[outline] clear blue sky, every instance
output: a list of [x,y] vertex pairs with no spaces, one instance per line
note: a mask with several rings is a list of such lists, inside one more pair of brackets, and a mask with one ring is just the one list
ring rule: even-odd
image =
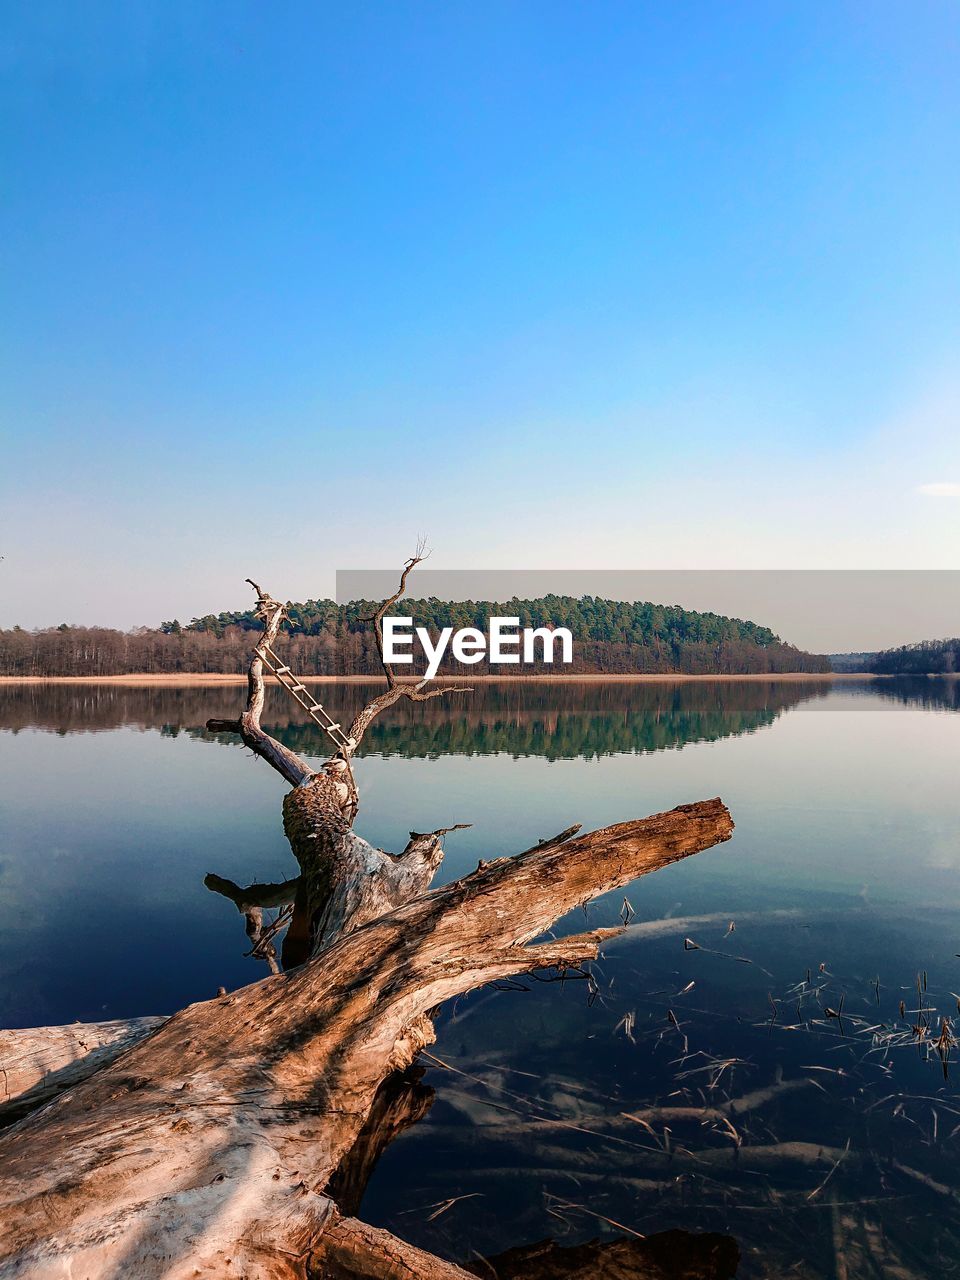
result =
[[103,622],[128,625],[246,604],[248,573],[283,598],[332,593],[334,567],[376,567],[399,560],[427,530],[437,567],[960,567],[960,411],[960,13],[953,3],[426,3],[29,3],[3,4],[2,66],[3,468],[0,623]]

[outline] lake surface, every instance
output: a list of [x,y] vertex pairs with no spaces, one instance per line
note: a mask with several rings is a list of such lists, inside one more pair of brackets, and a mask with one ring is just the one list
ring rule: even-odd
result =
[[[371,731],[356,770],[363,804],[356,828],[376,845],[400,850],[409,831],[473,822],[448,838],[442,881],[580,822],[587,829],[720,794],[738,825],[733,839],[596,902],[587,911],[588,926],[631,922],[594,967],[594,981],[525,982],[484,989],[443,1009],[420,1089],[433,1089],[432,1107],[383,1155],[366,1192],[361,1215],[431,1250],[465,1261],[551,1237],[567,1243],[678,1228],[733,1236],[742,1255],[738,1276],[944,1276],[960,1267],[960,1059],[951,1042],[960,1007],[960,686],[951,678],[909,681],[483,685],[475,694],[398,709]],[[237,714],[241,687],[192,687],[0,686],[0,1026],[21,1026],[167,1012],[261,977],[233,905],[203,888],[207,871],[240,882],[285,880],[297,871],[281,830],[282,781],[231,739],[205,733],[206,718]],[[318,732],[272,689],[263,724],[312,760],[327,754]],[[356,685],[320,691],[340,719],[364,698]],[[585,927],[582,911],[557,930]]]

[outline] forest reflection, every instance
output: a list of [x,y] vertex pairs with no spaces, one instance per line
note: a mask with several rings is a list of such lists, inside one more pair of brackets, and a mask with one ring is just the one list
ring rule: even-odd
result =
[[[622,752],[649,752],[755,732],[802,703],[827,697],[831,683],[773,680],[627,683],[480,682],[471,693],[419,704],[401,704],[371,730],[360,754],[430,758],[451,754],[480,755],[499,753],[540,756],[548,759],[595,758]],[[111,683],[0,685],[0,728],[15,732],[30,727],[60,734],[85,733],[128,727],[213,739],[203,726],[208,718],[236,716],[245,695],[242,686],[125,686]],[[960,680],[948,677],[915,677],[851,682],[842,686],[848,693],[934,709],[960,711]],[[276,686],[268,691],[264,727],[293,749],[314,756],[326,753],[318,730]],[[361,707],[370,684],[314,685],[314,690],[339,719],[347,720]],[[233,735],[219,735],[222,743],[237,746]]]
[[[650,752],[753,732],[772,724],[785,710],[829,694],[830,684],[767,680],[759,681],[648,683],[508,683],[480,682],[471,693],[416,704],[402,703],[369,731],[360,754],[430,758],[448,755],[485,755],[499,753],[555,759],[592,758],[623,752]],[[15,731],[30,727],[60,734],[85,733],[128,727],[215,739],[236,747],[235,736],[206,733],[206,719],[237,715],[245,692],[240,686],[128,686],[105,684],[10,685],[0,688],[0,728]],[[326,754],[319,731],[280,689],[270,688],[263,720],[265,728],[294,750],[311,755]],[[314,685],[317,694],[340,720],[348,721],[363,704],[369,684]]]
[[927,709],[960,711],[960,679],[954,676],[908,676],[893,678],[879,678],[871,680],[859,688],[864,692],[905,705],[920,706]]
[[[473,694],[391,711],[369,736],[367,831],[389,849],[420,821],[480,820],[451,843],[443,875],[454,879],[494,852],[511,851],[575,818],[591,827],[700,795],[722,794],[736,815],[737,833],[722,854],[689,860],[628,894],[640,915],[595,968],[599,998],[572,980],[480,990],[442,1011],[408,1126],[382,1150],[373,1142],[343,1172],[344,1196],[366,1220],[497,1280],[557,1280],[562,1276],[710,1278],[946,1276],[960,1253],[957,1187],[956,954],[960,925],[955,892],[960,804],[952,778],[960,721],[960,678],[919,677],[839,680],[478,683]],[[8,926],[0,940],[0,1012],[9,1027],[168,1011],[263,977],[269,955],[245,924],[245,885],[273,898],[251,922],[271,930],[295,869],[279,826],[276,782],[266,770],[241,769],[203,724],[238,714],[244,685],[0,685],[0,770],[5,774],[3,877]],[[280,690],[270,690],[264,723],[316,762],[327,746]],[[351,716],[373,685],[311,685],[339,720]],[[620,923],[622,898],[591,906],[591,927]],[[675,748],[699,742],[727,744],[679,755]],[[578,768],[576,758],[604,757],[601,766]]]

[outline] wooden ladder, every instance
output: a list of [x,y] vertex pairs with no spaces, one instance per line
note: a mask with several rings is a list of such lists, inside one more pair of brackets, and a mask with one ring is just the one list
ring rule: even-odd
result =
[[319,701],[314,701],[305,686],[292,672],[290,667],[282,662],[269,645],[261,643],[257,650],[265,666],[277,679],[280,684],[309,715],[314,722],[330,737],[339,749],[349,754],[357,745],[356,740],[346,734],[339,723],[335,722]]

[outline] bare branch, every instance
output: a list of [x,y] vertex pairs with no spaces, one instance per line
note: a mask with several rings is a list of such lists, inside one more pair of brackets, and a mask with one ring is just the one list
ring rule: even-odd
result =
[[385,660],[384,653],[382,622],[388,610],[405,594],[408,576],[413,569],[431,554],[426,551],[424,541],[420,539],[414,554],[405,564],[402,571],[398,588],[394,594],[382,603],[371,619],[374,624],[378,652],[390,689],[397,687],[397,678],[392,668]]
[[422,701],[452,693],[472,692],[471,687],[451,686],[426,689],[427,679],[402,683],[389,663],[385,661],[382,624],[387,611],[405,594],[409,573],[429,556],[424,540],[420,539],[415,552],[404,565],[397,590],[381,604],[376,612],[368,621],[373,622],[378,652],[388,685],[387,690],[367,703],[352,724],[349,736],[353,739],[356,746],[371,723],[380,713],[404,698],[414,702]]
[[555,836],[548,839],[542,839],[535,845],[524,851],[524,854],[549,849],[567,841],[576,835],[582,828],[582,823],[577,823],[567,828]]
[[351,724],[350,735],[357,745],[374,719],[385,710],[405,698],[413,702],[419,702],[450,693],[463,693],[472,691],[469,687],[453,686],[435,689],[423,692],[420,686],[396,683],[390,688],[367,703]]
[[256,590],[258,597],[256,614],[264,622],[264,630],[253,652],[248,673],[248,697],[246,710],[237,721],[210,719],[205,727],[212,732],[237,732],[248,747],[272,766],[293,786],[298,786],[314,776],[314,771],[296,754],[264,731],[259,724],[265,698],[265,684],[263,674],[263,651],[276,641],[285,613],[284,606],[275,600],[251,579],[246,579]]
[[290,905],[294,900],[300,879],[299,877],[279,883],[256,883],[244,888],[232,881],[209,872],[204,879],[204,885],[210,890],[230,899],[242,914],[253,907],[268,908]]
[[[275,643],[285,615],[285,606],[276,601],[253,580],[247,578],[257,593],[257,616],[264,622],[264,630],[254,650],[248,673],[248,697],[246,710],[238,720],[209,719],[206,726],[209,731],[238,733],[245,744],[256,754],[267,761],[293,786],[298,786],[316,776],[315,772],[295,753],[265,732],[259,724],[265,698],[263,652]],[[355,718],[348,735],[355,743],[349,750],[341,749],[335,758],[343,760],[347,766],[346,782],[350,790],[354,817],[359,800],[350,762],[356,748],[370,724],[383,711],[402,699],[418,702],[448,694],[470,692],[470,687],[450,686],[426,689],[426,679],[413,683],[400,681],[391,665],[385,661],[382,624],[387,612],[405,593],[410,572],[430,555],[421,538],[414,553],[403,566],[397,591],[382,603],[372,618],[378,652],[388,684],[387,690],[370,701]]]
[[[300,877],[281,883],[261,883],[242,888],[231,880],[209,873],[203,881],[207,888],[231,900],[245,919],[245,932],[253,947],[249,954],[265,962],[273,974],[280,971],[273,939],[289,920],[290,910],[300,883]],[[272,924],[264,925],[263,908],[285,907]]]
[[441,837],[454,831],[471,828],[473,823],[458,823],[447,827],[442,827],[427,833],[409,832],[410,839],[406,847],[399,856],[403,856],[413,849],[419,846],[421,842],[431,840],[436,837]]
[[415,686],[413,690],[405,694],[411,701],[418,702],[454,693],[466,693],[473,692],[473,688],[469,686],[459,686],[455,685],[439,687],[423,691],[427,681],[423,680]]
[[622,933],[622,927],[603,928],[538,944],[510,948],[503,955],[511,975],[518,972],[518,961],[525,961],[527,970],[538,968],[557,968],[562,970],[576,966],[587,960],[596,959],[600,947],[607,941]]

